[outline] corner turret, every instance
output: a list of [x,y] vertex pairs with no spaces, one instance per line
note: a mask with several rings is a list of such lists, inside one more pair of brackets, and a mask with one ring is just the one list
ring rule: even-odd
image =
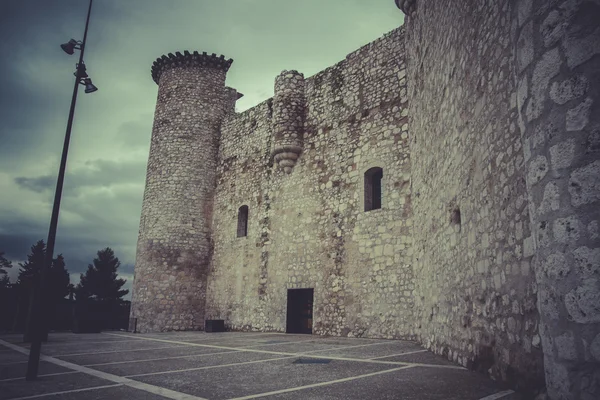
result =
[[133,291],[131,316],[136,319],[139,332],[203,329],[208,267],[212,253],[212,217],[214,192],[216,184],[217,156],[221,123],[226,114],[231,112],[238,92],[225,87],[226,73],[233,60],[211,54],[185,51],[158,58],[152,66],[152,78],[159,86],[154,121],[137,250]]

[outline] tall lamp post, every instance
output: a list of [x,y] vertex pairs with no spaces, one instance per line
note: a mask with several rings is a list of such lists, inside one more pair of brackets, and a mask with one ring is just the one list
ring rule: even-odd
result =
[[79,85],[85,85],[85,93],[90,93],[97,90],[86,72],[86,68],[83,59],[91,11],[93,0],[90,0],[83,39],[82,41],[71,40],[60,47],[69,55],[74,54],[74,50],[80,50],[79,62],[76,64],[75,81],[64,142],[56,188],[52,213],[47,242],[47,247],[43,267],[35,280],[30,317],[31,344],[26,375],[26,380],[35,380],[38,374],[41,346],[41,342],[47,331],[46,313],[44,311],[47,292],[45,281],[52,263],[61,198],[68,151],[75,108]]

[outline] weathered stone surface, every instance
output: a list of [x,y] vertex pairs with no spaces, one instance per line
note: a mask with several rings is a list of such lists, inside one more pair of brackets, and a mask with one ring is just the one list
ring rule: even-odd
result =
[[588,82],[586,77],[581,75],[575,75],[561,82],[555,82],[551,85],[550,92],[550,96],[555,103],[564,104],[569,101],[578,98],[587,92],[588,86]]
[[[524,147],[528,148],[527,160],[528,170],[527,188],[533,233],[535,239],[536,275],[541,323],[540,334],[543,345],[545,376],[549,399],[592,399],[600,396],[600,364],[591,356],[589,347],[600,330],[600,278],[595,272],[600,245],[597,225],[600,215],[600,162],[596,148],[600,114],[596,111],[599,91],[598,69],[600,4],[596,1],[567,0],[529,1],[519,0],[516,5],[518,10],[526,3],[533,3],[534,13],[515,30],[515,38],[528,33],[523,29],[531,23],[534,33],[533,60],[528,54],[522,62],[516,48],[517,64],[525,62],[528,66],[516,74],[516,82],[531,82],[529,87],[519,89],[524,94],[521,123]],[[545,173],[538,168],[544,165],[542,160],[548,160],[549,172]]]
[[188,64],[177,61],[191,58],[188,52],[167,59],[159,58],[153,70],[153,76],[159,85],[140,226],[132,298],[132,317],[137,318],[137,328],[140,332],[199,329],[204,327],[204,309],[206,293],[206,280],[213,244],[210,236],[212,207],[214,194],[219,129],[219,122],[227,112],[232,111],[231,94],[225,87],[225,74],[231,62],[215,55],[200,57],[204,63]]
[[566,168],[570,166],[574,160],[575,152],[575,142],[572,138],[551,147],[550,152],[551,163],[552,169],[556,170]]
[[[515,72],[535,66],[535,26],[525,20],[534,8],[531,2],[519,2],[519,21],[524,27],[517,37],[510,22],[514,21],[511,8],[496,2],[454,2],[420,1],[414,17],[406,21],[407,74],[409,93],[409,115],[413,224],[413,265],[415,277],[415,310],[420,341],[438,354],[452,353],[467,360],[467,365],[490,374],[498,379],[533,388],[543,385],[542,353],[539,347],[537,297],[532,257],[536,250],[532,236],[525,179],[542,180],[549,174],[551,163],[549,154],[537,158],[526,167],[527,153],[537,142],[522,142],[518,108],[526,109],[534,81],[535,94],[541,101],[548,96],[545,86],[557,72],[553,62],[559,51],[552,48],[547,62],[540,65],[534,80],[531,75],[515,81]],[[457,235],[451,228],[451,211],[457,206],[461,209],[461,229]],[[548,209],[552,209],[558,199],[549,199]],[[526,337],[536,338],[533,345],[525,341]],[[515,52],[523,58],[516,59]]]
[[593,356],[595,360],[600,361],[600,333],[598,333],[592,342],[590,348],[591,355]]
[[[594,399],[600,391],[599,344],[600,316],[599,240],[600,202],[600,115],[598,111],[598,1],[566,0],[518,0],[514,2],[451,2],[397,0],[397,5],[407,14],[406,25],[357,50],[333,66],[307,78],[297,71],[284,71],[276,78],[274,97],[240,114],[233,111],[238,92],[224,86],[224,75],[231,62],[222,58],[196,65],[191,54],[180,64],[163,59],[153,70],[159,93],[140,230],[132,312],[142,330],[201,329],[204,318],[223,318],[230,329],[284,332],[288,289],[314,288],[313,333],[328,335],[414,339],[448,359],[506,381],[533,399],[546,381],[549,399]],[[374,167],[383,168],[381,208],[365,212],[365,173]],[[243,205],[249,206],[247,236],[237,237],[238,210]]]
[[[530,122],[536,119],[541,115],[547,96],[548,87],[550,80],[558,74],[560,67],[560,57],[558,48],[554,48],[544,53],[536,64],[532,74],[531,95],[526,111],[527,119]],[[516,59],[520,59],[519,54]]]
[[[213,233],[215,248],[209,281],[207,317],[225,318],[231,329],[286,331],[287,289],[315,288],[313,332],[318,334],[391,338],[415,338],[415,328],[412,314],[414,293],[412,264],[410,165],[406,108],[407,104],[403,33],[399,29],[348,55],[345,60],[307,79],[296,71],[284,71],[276,78],[274,98],[242,113],[225,117],[222,127]],[[383,167],[383,203],[381,209],[364,212],[364,173],[372,167]],[[248,237],[235,238],[236,210],[245,203],[250,211]],[[289,172],[281,169],[281,161],[294,158]],[[275,167],[270,164],[270,154],[274,154]]]
[[591,98],[587,98],[581,103],[575,107],[567,111],[566,120],[566,131],[577,131],[581,130],[586,127],[589,121],[589,117],[590,111],[593,101]]
[[571,196],[571,202],[575,207],[596,202],[600,199],[600,179],[597,178],[600,176],[600,160],[596,160],[588,165],[573,171],[569,180],[569,192]]

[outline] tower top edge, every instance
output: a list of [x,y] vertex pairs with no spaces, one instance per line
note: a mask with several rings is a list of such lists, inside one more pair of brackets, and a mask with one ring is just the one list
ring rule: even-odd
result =
[[165,69],[170,68],[183,66],[202,67],[218,69],[227,72],[233,61],[233,59],[227,59],[222,55],[218,55],[214,53],[208,54],[205,52],[200,53],[197,51],[190,53],[187,49],[182,53],[178,51],[175,54],[169,53],[158,58],[154,62],[151,69],[151,76],[155,83],[159,83],[160,76]]

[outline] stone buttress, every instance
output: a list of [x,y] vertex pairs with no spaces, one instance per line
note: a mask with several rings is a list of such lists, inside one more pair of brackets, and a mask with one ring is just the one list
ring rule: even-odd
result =
[[134,278],[131,317],[137,319],[138,332],[203,329],[206,292],[206,277],[212,252],[211,225],[221,120],[232,110],[232,92],[225,87],[226,73],[233,61],[222,56],[185,52],[158,58],[152,66],[152,78],[159,86],[141,217]]
[[296,71],[283,71],[275,80],[275,85],[273,105],[273,123],[274,139],[272,147],[272,155],[275,161],[286,173],[290,173],[302,151],[303,145],[304,120],[305,110],[305,83],[303,74]]

